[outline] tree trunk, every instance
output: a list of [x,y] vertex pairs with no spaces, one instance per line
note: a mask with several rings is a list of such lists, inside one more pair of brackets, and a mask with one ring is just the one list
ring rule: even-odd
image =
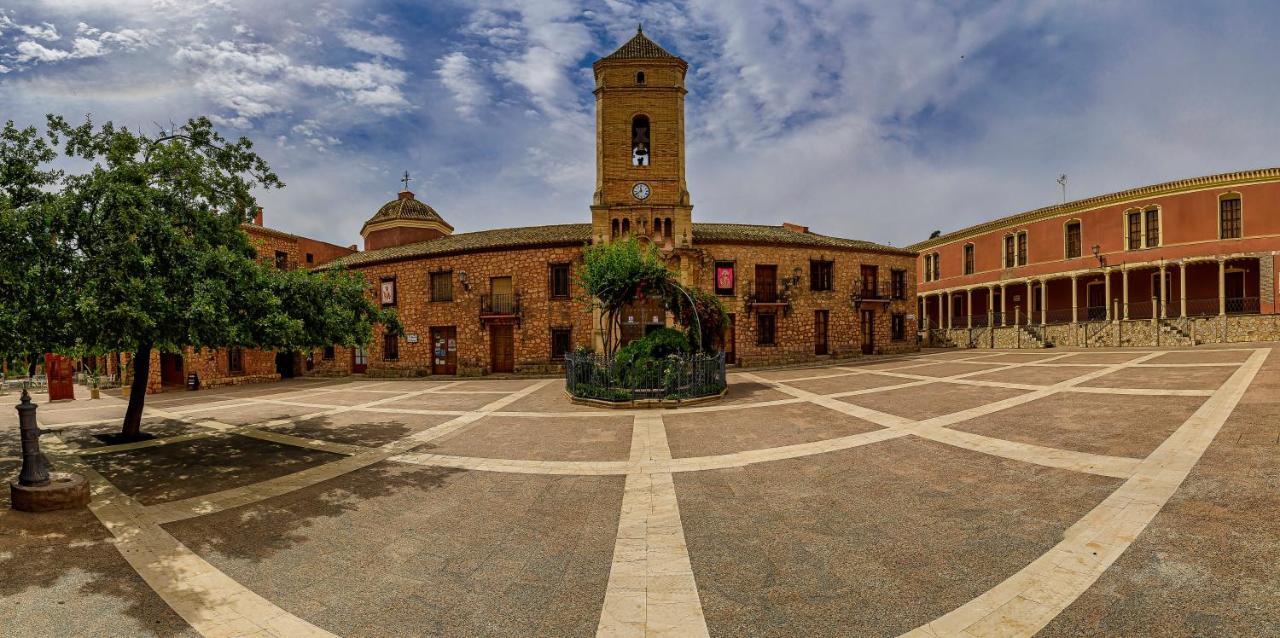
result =
[[150,368],[150,357],[152,350],[151,345],[142,345],[134,355],[133,364],[133,376],[128,405],[122,429],[122,436],[128,438],[138,438],[142,436],[140,428],[149,376]]
[[36,370],[38,358],[34,355],[32,355],[29,361],[27,374],[28,380],[34,377]]

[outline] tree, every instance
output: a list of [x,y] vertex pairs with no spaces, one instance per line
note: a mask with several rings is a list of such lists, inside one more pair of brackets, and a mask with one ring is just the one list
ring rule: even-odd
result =
[[183,126],[151,136],[107,123],[97,128],[89,120],[77,127],[52,114],[48,119],[52,139],[65,145],[65,154],[94,162],[87,172],[66,178],[64,195],[75,255],[77,332],[86,345],[97,350],[132,353],[133,381],[121,435],[126,440],[142,437],[141,422],[153,351],[181,353],[186,349],[233,347],[286,348],[335,344],[362,345],[370,340],[373,322],[395,323],[395,318],[372,304],[363,278],[346,274],[283,273],[261,263],[241,226],[257,210],[253,189],[284,186],[245,137],[231,143],[216,132],[207,118],[193,119]]
[[588,246],[584,252],[584,262],[578,273],[579,284],[590,298],[590,302],[601,311],[600,326],[606,355],[612,355],[620,344],[620,315],[624,306],[647,296],[662,297],[674,283],[671,274],[658,258],[656,250],[651,246],[646,250],[641,248],[637,241],[629,238],[625,240]]
[[51,190],[61,177],[61,172],[46,168],[57,156],[56,148],[43,138],[34,127],[19,129],[9,120],[0,132],[0,248],[0,325],[0,362],[18,358],[24,363],[28,374],[33,374],[39,356],[45,353],[66,351],[73,345],[72,316],[74,287],[71,282],[74,254],[65,240],[69,232],[64,202]]

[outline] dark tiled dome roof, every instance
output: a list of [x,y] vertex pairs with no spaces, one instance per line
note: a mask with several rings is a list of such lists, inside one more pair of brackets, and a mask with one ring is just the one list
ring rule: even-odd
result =
[[375,215],[365,223],[366,227],[371,224],[394,220],[414,220],[438,222],[452,230],[452,226],[445,221],[430,205],[416,199],[411,191],[402,191],[397,199],[391,201],[382,206]]
[[642,30],[638,29],[634,37],[617,50],[601,59],[607,60],[628,59],[679,59],[678,57],[670,53],[644,35]]

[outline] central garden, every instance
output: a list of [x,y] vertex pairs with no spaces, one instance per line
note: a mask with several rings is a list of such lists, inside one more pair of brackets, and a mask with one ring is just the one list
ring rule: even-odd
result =
[[[719,396],[726,390],[725,357],[721,349],[727,314],[718,298],[701,290],[680,286],[655,247],[630,240],[594,245],[586,249],[578,280],[598,313],[604,352],[583,349],[566,356],[566,389],[574,399],[615,404],[641,402],[658,404]],[[657,299],[681,329],[661,328],[623,345],[620,319],[627,305]]]

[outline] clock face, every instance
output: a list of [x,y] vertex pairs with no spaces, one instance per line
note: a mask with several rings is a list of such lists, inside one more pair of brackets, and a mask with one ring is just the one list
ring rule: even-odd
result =
[[632,191],[634,197],[639,200],[644,200],[650,195],[651,191],[649,186],[642,182],[634,185]]

